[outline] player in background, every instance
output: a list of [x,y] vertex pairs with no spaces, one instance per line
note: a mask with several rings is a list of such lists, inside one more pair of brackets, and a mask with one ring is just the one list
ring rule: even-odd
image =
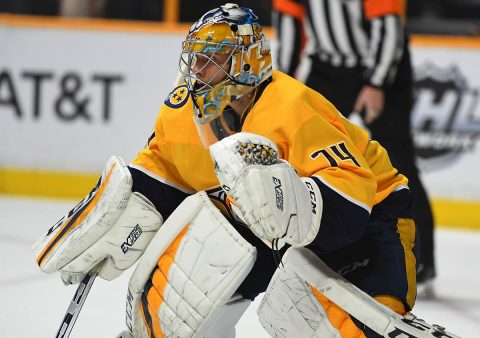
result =
[[[105,259],[98,272],[101,277],[112,280],[141,257],[129,284],[127,299],[127,331],[121,336],[148,337],[178,336],[185,337],[233,337],[235,324],[253,299],[271,284],[259,318],[269,333],[282,332],[287,336],[311,336],[313,330],[318,335],[381,336],[388,333],[381,323],[402,322],[415,303],[416,237],[407,179],[392,166],[386,152],[378,142],[370,140],[366,131],[347,120],[320,94],[282,72],[272,71],[270,48],[257,17],[250,9],[227,4],[208,12],[193,24],[183,44],[179,67],[185,81],[172,90],[161,108],[148,144],[128,166],[121,159],[113,157],[108,163],[97,186],[78,206],[51,228],[36,246],[37,262],[44,272],[60,271],[65,283],[77,283],[91,269]],[[321,287],[326,275],[346,278],[343,286]],[[287,299],[312,300],[313,307],[296,300],[287,312],[275,303]],[[300,288],[284,288],[283,274],[293,274]],[[323,292],[337,291],[339,303],[335,304]],[[285,251],[292,253],[284,266],[277,261]],[[360,305],[351,306],[357,299],[363,299]],[[347,313],[359,311],[356,319]],[[318,318],[313,327],[310,318]]]
[[387,150],[393,165],[403,174],[408,177],[413,201],[413,208],[420,239],[420,261],[417,279],[419,294],[432,295],[433,290],[431,283],[435,276],[433,218],[430,203],[421,181],[415,161],[415,152],[411,134],[410,115],[413,100],[412,71],[407,36],[403,26],[403,0],[360,0],[342,1],[320,0],[273,0],[273,23],[278,35],[278,48],[276,58],[279,69],[299,79],[322,94],[336,106],[341,113],[348,117],[354,112],[360,113],[373,138],[381,143]]

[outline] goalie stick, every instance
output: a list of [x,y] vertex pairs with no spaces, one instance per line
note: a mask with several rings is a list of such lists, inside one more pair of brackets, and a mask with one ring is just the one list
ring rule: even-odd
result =
[[96,277],[103,263],[103,260],[93,268],[84,278],[80,283],[72,300],[69,306],[55,337],[58,338],[68,338],[72,330],[76,320],[85,301]]

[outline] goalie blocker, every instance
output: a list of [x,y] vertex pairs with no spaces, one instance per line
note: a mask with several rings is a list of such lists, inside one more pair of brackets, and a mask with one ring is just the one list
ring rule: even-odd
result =
[[162,217],[148,199],[140,193],[132,192],[132,178],[127,166],[121,158],[112,156],[108,161],[96,186],[85,198],[48,230],[46,234],[38,240],[34,247],[37,263],[42,271],[49,273],[59,271],[65,284],[78,284],[88,272],[101,261],[106,259],[99,271],[98,275],[104,279],[111,280],[117,277],[137,260],[163,222]]
[[402,316],[381,304],[332,270],[310,250],[305,248],[289,248],[283,258],[283,265],[278,268],[273,277],[258,309],[258,313],[261,324],[270,335],[276,337],[341,337],[434,338],[460,338],[437,325],[431,325],[409,313]]

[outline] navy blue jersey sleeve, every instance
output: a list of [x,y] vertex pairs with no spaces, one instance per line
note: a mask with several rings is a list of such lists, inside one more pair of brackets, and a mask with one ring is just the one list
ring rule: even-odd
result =
[[325,253],[331,252],[347,246],[358,240],[364,233],[367,227],[370,215],[366,209],[348,200],[326,185],[321,182],[318,178],[312,177],[319,187],[322,195],[323,203],[323,210],[320,228],[318,233],[315,239],[308,247],[318,252]]
[[133,179],[132,191],[140,193],[149,199],[154,205],[157,210],[162,216],[165,221],[170,215],[189,194],[181,191],[169,185],[163,183],[134,168],[128,167]]

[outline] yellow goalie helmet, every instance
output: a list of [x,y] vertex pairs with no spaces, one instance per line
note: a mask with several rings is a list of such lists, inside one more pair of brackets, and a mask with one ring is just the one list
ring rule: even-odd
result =
[[[193,100],[195,113],[194,119],[205,145],[211,144],[213,140],[205,140],[202,134],[207,129],[211,129],[214,123],[219,124],[218,118],[222,115],[225,108],[233,101],[250,92],[261,83],[271,77],[272,66],[269,42],[263,33],[258,18],[251,9],[240,7],[235,4],[227,4],[209,11],[193,24],[182,46],[182,53],[180,58],[179,67]],[[228,135],[222,135],[211,135],[217,140]]]

